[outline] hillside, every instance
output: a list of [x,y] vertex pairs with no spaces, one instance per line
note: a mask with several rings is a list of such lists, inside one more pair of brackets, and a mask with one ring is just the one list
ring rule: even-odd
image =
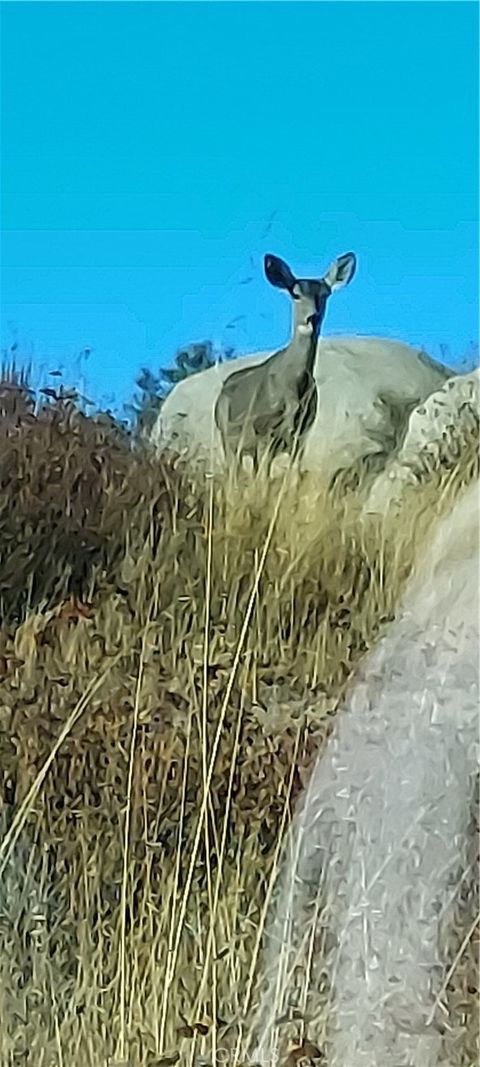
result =
[[[295,804],[358,666],[392,617],[419,548],[477,466],[476,444],[418,493],[407,493],[399,518],[361,517],[362,493],[330,494],[319,476],[285,477],[280,487],[200,477],[176,457],[154,457],[138,448],[112,419],[83,416],[72,400],[54,399],[35,411],[26,396],[2,393],[0,431],[0,763],[2,839],[0,845],[0,1061],[2,1065],[143,1065],[210,1062],[220,1048],[231,1062],[242,1060],[245,1024],[256,1000],[262,934],[281,844]],[[476,1056],[473,1020],[463,1030],[458,1062],[467,1065]],[[285,1052],[308,1036],[308,1021],[290,1018]],[[455,977],[472,995],[468,945]]]

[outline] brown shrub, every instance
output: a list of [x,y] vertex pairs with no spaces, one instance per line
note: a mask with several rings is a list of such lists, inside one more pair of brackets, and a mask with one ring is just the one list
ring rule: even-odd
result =
[[115,564],[124,554],[127,539],[141,541],[148,524],[167,521],[171,511],[168,500],[172,484],[179,478],[172,462],[153,462],[140,452],[134,451],[127,433],[110,417],[86,417],[72,402],[59,399],[35,412],[25,390],[0,387],[0,462],[0,606],[4,619],[18,618],[25,609],[55,597],[88,595],[94,569],[103,572],[108,581],[114,581]]

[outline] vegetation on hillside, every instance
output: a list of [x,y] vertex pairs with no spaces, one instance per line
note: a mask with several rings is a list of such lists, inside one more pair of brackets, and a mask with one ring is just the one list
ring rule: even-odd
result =
[[[331,495],[319,478],[287,476],[276,488],[246,479],[204,480],[174,457],[151,457],[110,417],[84,415],[64,389],[35,402],[25,381],[0,385],[0,1008],[0,1064],[10,1067],[103,1067],[206,1062],[243,1062],[248,1018],[261,982],[261,938],[282,842],[292,811],[354,671],[395,610],[418,544],[476,465],[474,451],[420,495],[411,494],[394,524],[359,521],[361,494]],[[286,1053],[306,1040],[317,1059],[328,1044],[324,1002],[307,1012],[287,1007],[284,1023]],[[475,1023],[459,1010],[448,1020],[452,1067],[475,1060]],[[475,995],[474,949],[469,943],[455,972],[456,1004]]]

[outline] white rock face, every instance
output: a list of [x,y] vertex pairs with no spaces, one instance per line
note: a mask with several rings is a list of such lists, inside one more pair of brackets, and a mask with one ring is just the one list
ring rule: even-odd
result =
[[384,470],[376,480],[369,497],[367,508],[369,512],[383,514],[388,507],[400,501],[405,487],[423,481],[431,470],[440,463],[453,462],[458,459],[464,446],[472,436],[478,436],[480,417],[480,367],[473,372],[450,378],[411,413],[404,441],[397,454],[389,460]]
[[[461,1067],[465,1062],[458,1019],[449,1019],[444,1003],[446,975],[452,959],[446,948],[446,935],[462,884],[474,880],[468,857],[470,824],[479,751],[478,725],[479,559],[479,486],[475,482],[456,502],[449,516],[440,523],[410,582],[400,613],[368,658],[343,711],[337,715],[334,732],[311,777],[285,849],[280,890],[267,937],[266,990],[255,1025],[257,1062],[275,1062],[272,1055],[279,1042],[276,1022],[299,995],[296,968],[305,961],[313,1016],[316,990],[323,991],[326,975],[333,995],[332,1036],[327,1058],[328,1067]],[[456,1029],[448,1053],[443,1045],[440,1023]],[[321,937],[324,922],[335,937],[329,950]],[[319,945],[317,958],[310,946]]]
[[[399,431],[405,424],[409,411],[442,385],[451,372],[421,352],[399,342],[369,337],[336,337],[319,339],[315,372],[319,395],[317,418],[306,436],[301,468],[305,470],[321,470],[330,475],[367,456],[378,453],[387,455],[398,446]],[[178,384],[167,397],[152,433],[152,443],[159,448],[173,448],[195,456],[215,469],[220,469],[224,459],[220,436],[214,422],[214,408],[224,380],[234,371],[263,362],[271,353],[261,352],[206,370]]]

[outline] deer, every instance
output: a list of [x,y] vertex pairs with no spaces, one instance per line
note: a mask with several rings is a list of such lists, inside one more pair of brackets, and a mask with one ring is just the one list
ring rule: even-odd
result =
[[314,372],[317,344],[329,297],[332,293],[350,283],[356,270],[356,256],[351,251],[335,259],[321,279],[298,279],[284,260],[269,253],[264,258],[265,275],[271,285],[287,292],[292,299],[293,309],[292,335],[289,345],[273,354],[262,364],[234,372],[225,380],[215,406],[215,422],[221,436],[225,458],[236,460],[241,464],[244,456],[250,455],[256,475],[264,458],[269,469],[273,458],[280,452],[288,452],[293,462],[298,457],[306,433],[315,419],[318,401]]

